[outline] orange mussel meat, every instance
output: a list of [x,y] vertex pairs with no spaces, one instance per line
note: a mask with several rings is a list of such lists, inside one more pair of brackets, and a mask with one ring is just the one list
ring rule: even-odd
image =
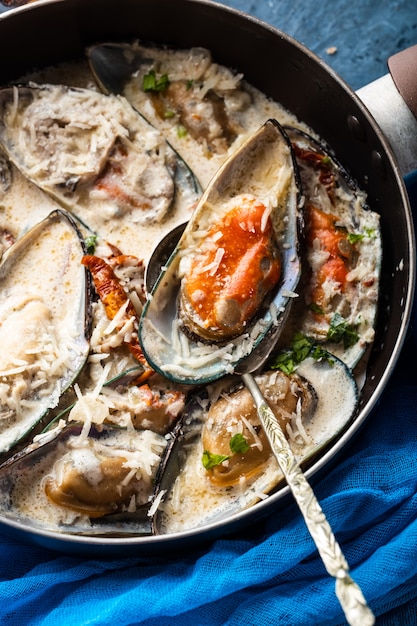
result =
[[314,286],[312,292],[312,301],[325,313],[327,300],[325,285],[325,281],[331,281],[339,293],[344,293],[348,274],[350,270],[349,264],[352,256],[352,247],[348,240],[346,230],[337,226],[338,218],[334,215],[325,212],[310,204],[307,209],[307,218],[308,224],[307,239],[310,249],[319,241],[320,251],[327,255],[324,261],[317,270]]
[[272,221],[264,204],[252,196],[244,195],[234,199],[230,208],[220,221],[211,227],[202,246],[192,261],[190,269],[184,280],[182,297],[187,301],[188,311],[193,311],[193,319],[204,331],[218,332],[221,339],[239,335],[254,315],[268,292],[278,283],[281,273],[281,264],[275,239]]

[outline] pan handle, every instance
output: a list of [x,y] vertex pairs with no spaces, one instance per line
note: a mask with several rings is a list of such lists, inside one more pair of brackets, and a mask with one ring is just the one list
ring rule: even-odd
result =
[[388,65],[391,76],[399,92],[416,119],[417,119],[417,44],[392,56],[388,60]]
[[373,116],[388,140],[396,157],[403,177],[417,169],[417,44],[390,57],[388,61],[388,66],[390,73],[363,87],[356,92]]

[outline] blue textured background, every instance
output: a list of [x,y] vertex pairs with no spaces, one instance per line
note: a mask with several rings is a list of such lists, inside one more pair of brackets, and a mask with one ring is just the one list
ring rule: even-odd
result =
[[[390,1],[381,0],[224,0],[219,3],[245,12],[271,24],[298,40],[319,56],[331,67],[355,90],[387,73],[386,58],[399,51],[417,43],[417,0]],[[332,55],[326,51],[333,46],[338,50]]]

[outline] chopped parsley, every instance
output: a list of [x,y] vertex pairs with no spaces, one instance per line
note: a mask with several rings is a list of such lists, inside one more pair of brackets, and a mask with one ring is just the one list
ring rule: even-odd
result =
[[187,130],[184,126],[180,125],[178,125],[177,128],[177,134],[178,138],[184,138],[187,134]]
[[192,89],[192,88],[194,84],[194,79],[189,79],[188,81],[187,79],[186,85],[186,89],[188,90]]
[[313,302],[309,305],[309,308],[312,312],[316,314],[323,315],[324,313],[323,309],[317,304],[318,303]]
[[297,366],[308,357],[311,357],[316,360],[326,360],[330,365],[334,362],[330,354],[311,338],[304,336],[301,332],[296,332],[290,349],[281,351],[275,358],[270,365],[271,369],[278,369],[289,375],[293,373]]
[[164,118],[167,119],[173,118],[175,116],[175,112],[171,110],[168,110],[164,112]]
[[346,320],[337,312],[332,318],[327,335],[327,340],[337,343],[343,341],[344,347],[346,349],[354,345],[359,340],[359,336],[354,327],[348,324]]
[[290,349],[279,353],[274,360],[271,365],[271,369],[279,369],[284,373],[288,375],[293,373],[298,363],[294,357],[294,352]]
[[[231,458],[231,455],[222,455],[213,453],[205,449],[202,456],[202,463],[205,469],[207,470],[211,469],[216,466]],[[241,433],[237,433],[233,435],[229,442],[229,446],[233,454],[242,454],[248,451],[250,447],[245,437]]]
[[250,447],[247,441],[244,436],[240,433],[236,433],[231,439],[229,443],[230,448],[233,453],[244,453],[248,451]]
[[212,453],[206,450],[202,454],[202,462],[205,469],[208,470],[220,464],[231,457],[227,455],[221,455]]
[[[334,362],[330,353],[313,339],[305,336],[301,332],[296,332],[290,348],[282,351],[276,355],[270,364],[270,369],[278,369],[288,375],[293,373],[298,365],[307,358],[310,357],[317,361],[323,360],[332,365]],[[346,350],[357,342],[360,337],[353,326],[348,324],[346,320],[337,312],[333,317],[330,324],[327,335],[327,340],[333,342],[338,343],[342,341]]]
[[375,238],[375,231],[376,230],[367,228],[368,229],[365,229],[363,233],[348,233],[347,238],[348,242],[352,244],[354,244],[366,238],[372,239]]
[[154,70],[150,70],[149,73],[145,74],[143,78],[143,88],[144,92],[160,92],[165,90],[169,86],[170,82],[167,74],[162,74],[158,79]]
[[91,235],[87,237],[86,236],[85,242],[87,253],[87,254],[91,255],[95,253],[96,246],[97,244],[97,235]]

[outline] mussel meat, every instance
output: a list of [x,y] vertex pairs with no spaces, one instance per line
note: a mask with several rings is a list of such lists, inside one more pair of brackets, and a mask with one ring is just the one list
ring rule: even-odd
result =
[[205,188],[227,157],[237,149],[244,138],[254,132],[269,118],[276,118],[283,124],[292,124],[296,119],[281,105],[268,99],[252,85],[247,82],[242,74],[218,63],[209,50],[201,47],[180,49],[147,42],[135,41],[131,42],[106,42],[91,46],[87,52],[90,67],[99,87],[106,93],[123,94],[129,101],[154,127],[159,129],[169,142],[188,164]]
[[242,333],[257,311],[265,297],[278,283],[281,273],[281,261],[274,233],[272,221],[269,217],[265,220],[266,206],[253,195],[246,194],[233,197],[226,206],[224,216],[219,218],[217,222],[208,228],[207,235],[192,258],[184,258],[180,264],[180,272],[183,277],[179,305],[179,314],[183,324],[191,333],[202,339],[216,342],[234,337]]
[[300,292],[301,296],[298,303],[299,312],[296,324],[298,330],[324,344],[326,348],[353,367],[358,363],[366,349],[373,341],[378,299],[382,249],[379,215],[367,207],[365,195],[325,146],[304,132],[293,128],[287,128],[293,147],[300,172],[305,200],[304,213],[306,226],[305,230],[304,277]]
[[13,519],[30,519],[32,524],[42,528],[81,534],[101,534],[122,533],[141,534],[150,530],[147,515],[154,489],[154,479],[166,442],[165,438],[150,431],[118,428],[107,425],[97,426],[74,424],[59,425],[37,437],[31,445],[4,463],[0,469],[0,510],[4,516]]
[[98,231],[101,237],[119,245],[125,219],[137,226],[162,222],[173,213],[178,214],[179,221],[187,220],[200,192],[199,184],[186,165],[167,143],[160,133],[149,125],[122,96],[107,96],[90,89],[48,84],[38,85],[32,83],[27,86],[4,88],[0,90],[0,142],[12,161],[26,177],[55,198],[68,210],[76,215],[94,231]]
[[134,43],[105,43],[92,46],[87,52],[92,70],[100,86],[107,92],[122,93],[157,127],[167,122],[176,129],[181,128],[196,141],[204,146],[205,154],[225,153],[243,129],[238,115],[251,104],[251,95],[242,84],[242,76],[233,74],[229,69],[213,62],[210,51],[200,46],[183,50]]

